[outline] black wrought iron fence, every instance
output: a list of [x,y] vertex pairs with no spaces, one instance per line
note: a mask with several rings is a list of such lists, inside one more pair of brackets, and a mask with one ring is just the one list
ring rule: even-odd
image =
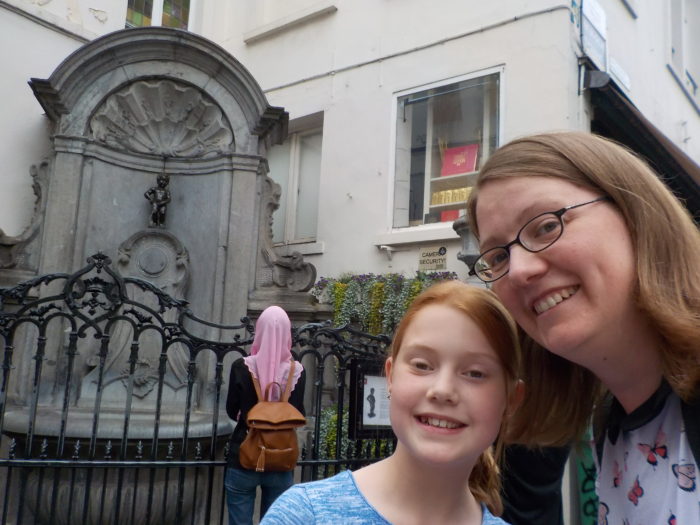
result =
[[[89,257],[87,266],[76,273],[43,275],[9,289],[0,289],[0,339],[2,343],[2,375],[0,379],[0,503],[2,524],[198,524],[225,523],[223,480],[227,440],[234,427],[225,414],[225,379],[231,362],[246,353],[253,337],[253,324],[245,317],[238,326],[219,325],[195,317],[184,300],[174,299],[147,281],[119,276],[105,255]],[[354,358],[383,361],[389,338],[313,322],[293,330],[294,352],[307,369],[306,407],[309,424],[303,435],[300,477],[303,481],[328,476],[342,468],[354,468],[388,454],[392,445],[385,440],[349,440],[346,436],[349,371]]]

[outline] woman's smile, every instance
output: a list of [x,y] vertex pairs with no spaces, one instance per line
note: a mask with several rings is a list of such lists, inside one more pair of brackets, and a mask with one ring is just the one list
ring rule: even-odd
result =
[[533,309],[538,315],[543,313],[572,296],[578,291],[578,286],[571,286],[573,287],[568,287],[547,295],[543,298],[535,302]]

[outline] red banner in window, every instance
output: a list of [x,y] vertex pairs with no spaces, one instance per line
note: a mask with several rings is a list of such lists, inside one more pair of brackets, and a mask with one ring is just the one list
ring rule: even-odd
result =
[[454,147],[445,149],[441,169],[441,176],[456,175],[475,171],[479,144],[469,144],[469,145]]
[[459,217],[460,210],[446,210],[441,212],[440,213],[440,222],[454,221],[458,219]]

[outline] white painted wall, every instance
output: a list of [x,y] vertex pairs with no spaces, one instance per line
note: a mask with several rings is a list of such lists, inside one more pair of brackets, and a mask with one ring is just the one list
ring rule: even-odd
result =
[[[625,92],[642,113],[697,162],[700,163],[700,113],[690,101],[667,67],[670,62],[671,48],[669,2],[660,2],[656,0],[636,0],[636,20],[621,0],[599,0],[604,7],[608,18],[608,55],[618,62],[630,78],[630,89]],[[696,97],[696,104],[700,104],[700,97]]]
[[[418,0],[387,1],[363,0],[294,1],[275,11],[275,2],[214,0],[221,9],[208,10],[201,20],[201,33],[214,38],[247,66],[265,90],[271,103],[286,107],[292,119],[323,110],[325,114],[318,239],[325,244],[325,253],[305,257],[316,265],[320,275],[336,276],[344,272],[415,272],[419,246],[444,243],[446,238],[456,237],[445,224],[420,227],[420,232],[433,231],[434,243],[428,239],[412,245],[398,244],[391,261],[375,244],[396,242],[400,236],[391,233],[392,174],[395,92],[491,67],[503,67],[502,144],[517,136],[545,130],[589,129],[590,112],[585,97],[579,95],[578,58],[581,54],[578,21],[570,10],[571,3],[545,0],[494,2],[443,0],[438,6]],[[637,18],[632,17],[621,0],[598,0],[607,17],[609,55],[617,61],[630,78],[629,96],[648,118],[700,162],[700,140],[691,140],[700,133],[700,119],[666,68],[669,50],[668,18],[664,1],[636,0]],[[296,11],[301,15],[331,7],[338,9],[298,26],[289,25]],[[456,241],[448,241],[450,268],[466,276],[466,268],[454,257],[460,246]],[[269,36],[248,43],[244,40],[266,30]]]
[[[320,111],[324,111],[324,135],[318,240],[324,244],[324,254],[306,256],[317,266],[320,275],[334,276],[346,271],[415,271],[419,246],[448,243],[450,268],[465,276],[467,268],[455,258],[460,243],[447,224],[419,227],[424,239],[415,244],[400,244],[391,229],[395,92],[493,67],[503,68],[501,143],[523,134],[552,129],[588,129],[589,114],[584,97],[578,96],[578,27],[566,0],[511,0],[493,3],[476,0],[442,0],[438,5],[420,0],[383,1],[367,0],[203,0],[197,3],[194,31],[221,44],[252,72],[273,104],[286,107],[292,119]],[[89,38],[122,27],[127,0],[54,0],[44,3],[15,0],[0,0],[0,44],[14,52],[2,60],[7,80],[0,84],[0,96],[14,102],[5,109],[0,134],[4,163],[3,190],[0,196],[0,228],[15,235],[27,224],[33,199],[28,171],[48,150],[47,121],[26,83],[30,77],[47,77],[64,57],[80,45],[80,41],[15,14],[7,6],[22,9],[64,29]],[[700,161],[700,118],[666,67],[669,51],[668,18],[663,1],[637,0],[637,19],[633,18],[621,0],[598,0],[607,15],[609,52],[630,78],[629,98],[655,123],[694,158]],[[392,241],[396,250],[391,260],[376,245]],[[306,23],[294,25],[297,17],[307,17]]]
[[0,47],[3,51],[2,59],[3,79],[0,83],[0,98],[3,102],[2,117],[0,124],[0,156],[2,163],[0,174],[0,227],[7,235],[17,235],[29,224],[34,201],[29,171],[31,164],[38,164],[49,152],[49,122],[27,83],[32,77],[47,78],[62,60],[82,44],[79,40],[41,26],[22,16],[0,7]]
[[1,4],[22,11],[47,23],[90,39],[120,29],[124,28],[127,4],[127,0],[2,0]]
[[[271,104],[285,106],[292,119],[319,111],[324,111],[324,133],[318,238],[326,246],[323,254],[306,256],[319,270],[319,275],[336,276],[344,272],[416,272],[420,246],[447,245],[449,268],[466,278],[466,266],[455,258],[461,244],[448,223],[417,228],[434,234],[415,244],[397,244],[391,260],[377,245],[396,243],[398,237],[391,234],[391,218],[396,92],[494,67],[503,68],[502,140],[537,130],[579,128],[582,119],[571,93],[577,90],[578,76],[576,58],[569,43],[575,33],[567,3],[512,1],[503,9],[484,2],[444,1],[438,9],[426,10],[426,3],[410,0],[397,3],[359,0],[314,3],[318,8],[335,5],[338,11],[247,45],[242,36],[255,33],[259,26],[270,27],[271,17],[261,20],[259,8],[253,15],[235,20],[223,16],[229,35],[220,42],[249,69],[264,88]],[[214,19],[202,19],[202,31],[206,34],[216,26]],[[280,20],[289,22],[288,12]],[[250,5],[242,0],[238,6]]]
[[102,0],[56,0],[45,2],[14,0],[1,0],[0,5],[0,63],[3,72],[0,84],[0,98],[3,102],[0,124],[0,156],[2,163],[0,174],[0,228],[8,235],[17,235],[29,224],[34,201],[29,170],[32,164],[37,164],[50,152],[50,124],[27,82],[32,78],[47,78],[66,57],[88,40],[124,27],[127,0],[112,1]]

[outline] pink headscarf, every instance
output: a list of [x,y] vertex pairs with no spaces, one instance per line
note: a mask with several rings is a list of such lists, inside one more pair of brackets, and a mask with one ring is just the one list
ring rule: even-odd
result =
[[[291,350],[291,323],[285,311],[280,306],[270,306],[263,311],[256,323],[255,337],[251,349],[250,355],[244,358],[245,363],[252,374],[259,381],[263,397],[268,384],[275,381],[282,388],[270,387],[270,400],[279,400],[282,392],[286,385],[292,359]],[[292,391],[303,369],[300,362],[296,362],[292,382]]]

